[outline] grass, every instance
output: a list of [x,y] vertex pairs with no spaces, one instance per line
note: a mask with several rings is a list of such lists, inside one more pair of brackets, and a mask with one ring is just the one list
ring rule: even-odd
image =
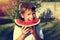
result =
[[[53,20],[53,21],[42,23],[41,23],[43,30],[45,40],[60,40],[60,21],[56,20]],[[14,27],[14,23],[6,23],[8,24],[4,24],[0,25],[0,40],[12,40],[12,37],[13,33],[12,35]]]

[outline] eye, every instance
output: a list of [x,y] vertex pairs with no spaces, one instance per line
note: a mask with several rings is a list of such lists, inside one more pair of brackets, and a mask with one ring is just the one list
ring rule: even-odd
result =
[[30,15],[30,13],[27,14]]
[[33,14],[35,14],[34,12]]
[[33,14],[35,14],[34,12]]

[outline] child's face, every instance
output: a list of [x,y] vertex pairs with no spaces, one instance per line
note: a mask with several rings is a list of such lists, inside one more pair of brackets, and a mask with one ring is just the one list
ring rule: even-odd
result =
[[36,14],[30,9],[26,9],[28,10],[25,10],[24,14],[20,15],[23,17],[25,21],[32,21],[36,16]]

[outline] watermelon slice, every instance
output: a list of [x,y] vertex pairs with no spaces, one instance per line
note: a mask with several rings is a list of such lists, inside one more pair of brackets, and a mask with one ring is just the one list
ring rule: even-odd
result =
[[40,23],[40,20],[38,19],[36,19],[32,21],[25,22],[19,19],[16,19],[15,22],[17,25],[22,26],[28,26],[28,27],[36,25]]

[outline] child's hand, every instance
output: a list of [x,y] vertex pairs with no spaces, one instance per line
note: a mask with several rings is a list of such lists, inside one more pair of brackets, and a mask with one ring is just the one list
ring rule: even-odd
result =
[[30,29],[31,28],[23,27],[22,28],[22,34],[25,35],[28,33],[29,33]]
[[30,32],[30,29],[26,27],[22,27],[21,31],[22,31],[21,35],[16,39],[19,40],[24,40],[26,35],[26,34]]
[[41,39],[37,33],[36,31],[36,27],[34,27],[30,29],[30,33],[34,35],[33,36],[35,37],[35,40],[41,40]]
[[30,29],[30,33],[33,34],[37,33],[36,32],[36,27],[34,27]]

